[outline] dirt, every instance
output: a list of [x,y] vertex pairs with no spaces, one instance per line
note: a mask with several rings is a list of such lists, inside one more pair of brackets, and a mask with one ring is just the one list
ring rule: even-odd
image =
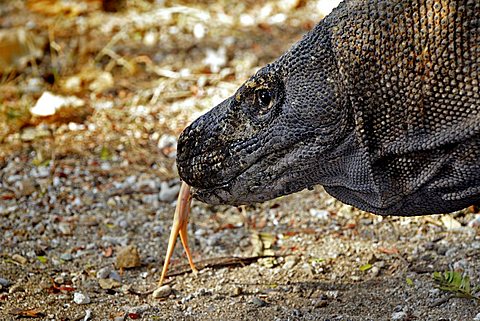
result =
[[[42,320],[432,320],[480,320],[476,285],[480,283],[480,224],[475,206],[449,215],[417,217],[382,217],[357,210],[329,197],[321,187],[252,206],[238,208],[194,202],[189,227],[190,246],[200,274],[191,274],[181,244],[177,245],[167,281],[172,293],[160,298],[152,298],[161,272],[179,185],[175,167],[175,138],[190,121],[228,96],[259,67],[277,57],[321,18],[316,1],[178,2],[126,2],[126,8],[116,13],[104,13],[93,1],[79,2],[87,5],[74,7],[71,1],[36,1],[0,3],[0,27],[13,29],[27,25],[35,44],[47,40],[47,47],[40,46],[43,55],[3,73],[0,91],[0,235],[0,321],[27,318]],[[46,90],[63,97],[74,96],[85,101],[84,107],[44,117],[30,115],[29,110]],[[434,278],[434,272],[454,274],[463,278],[463,288],[447,282],[440,288]],[[81,82],[77,87],[65,86],[72,77]],[[114,78],[109,84],[107,72]]]

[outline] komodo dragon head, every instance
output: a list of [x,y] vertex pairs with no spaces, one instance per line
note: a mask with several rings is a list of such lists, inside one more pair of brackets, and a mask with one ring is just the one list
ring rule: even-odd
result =
[[192,123],[180,136],[178,144],[178,167],[181,178],[193,188],[195,197],[207,203],[236,205],[260,202],[308,188],[325,181],[332,173],[329,163],[337,158],[339,147],[345,139],[349,123],[345,108],[341,108],[335,90],[335,68],[327,41],[318,38],[318,30],[307,35],[302,43],[298,44],[275,62],[261,69],[241,86],[235,94]]
[[479,1],[433,1],[380,1],[348,0],[343,2],[300,41],[278,59],[260,70],[240,87],[235,94],[192,123],[182,134],[178,143],[178,167],[181,178],[193,188],[194,196],[207,203],[242,204],[260,202],[320,184],[335,198],[364,210],[384,215],[419,215],[454,211],[480,202],[480,49]]

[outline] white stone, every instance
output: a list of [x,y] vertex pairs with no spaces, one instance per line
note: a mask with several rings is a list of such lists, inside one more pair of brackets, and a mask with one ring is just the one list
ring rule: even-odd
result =
[[170,295],[171,291],[171,287],[168,285],[164,285],[154,290],[154,292],[152,294],[153,298],[157,298],[156,299],[160,298],[164,298]]
[[89,296],[85,294],[79,292],[75,292],[74,295],[73,301],[77,304],[88,304],[91,302]]

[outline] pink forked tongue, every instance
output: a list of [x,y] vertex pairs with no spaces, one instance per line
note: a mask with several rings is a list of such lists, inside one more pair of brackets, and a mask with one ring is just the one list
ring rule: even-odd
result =
[[194,264],[188,244],[187,228],[190,211],[190,207],[192,198],[190,192],[190,187],[186,183],[182,183],[179,194],[172,227],[169,239],[167,251],[161,276],[159,281],[159,285],[162,285],[164,279],[167,273],[170,261],[176,242],[177,237],[180,233],[180,238],[188,259],[191,268],[194,273],[198,272]]

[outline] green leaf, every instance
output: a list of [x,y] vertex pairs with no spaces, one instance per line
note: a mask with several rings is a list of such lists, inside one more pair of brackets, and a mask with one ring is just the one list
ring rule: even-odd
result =
[[361,272],[366,271],[372,268],[372,264],[366,263],[368,264],[365,264],[359,267],[361,268],[359,268]]
[[46,256],[37,256],[37,258],[40,262],[44,264],[47,263],[48,259]]
[[408,277],[406,277],[406,281],[407,285],[413,287],[414,285],[414,283],[412,279]]
[[102,161],[107,161],[111,159],[111,153],[109,149],[107,147],[103,146],[100,153],[100,157]]
[[[433,278],[436,284],[437,288],[443,291],[452,293],[456,296],[466,298],[480,300],[480,298],[474,294],[477,291],[472,291],[472,287],[469,276],[463,275],[459,272],[453,271],[447,271],[443,272],[433,272]],[[475,289],[479,288],[476,285],[474,288]]]

